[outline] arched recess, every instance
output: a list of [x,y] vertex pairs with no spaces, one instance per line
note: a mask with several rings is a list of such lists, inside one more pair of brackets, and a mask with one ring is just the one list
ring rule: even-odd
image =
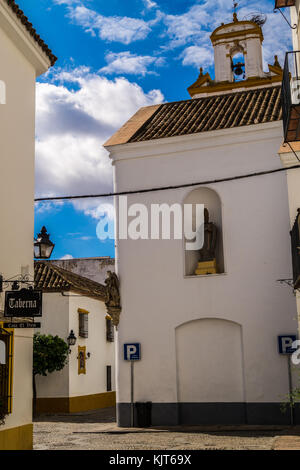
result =
[[0,364],[6,364],[6,345],[4,341],[2,340],[0,340]]
[[[217,242],[216,249],[217,273],[224,273],[223,237],[222,230],[222,210],[220,197],[212,188],[202,187],[193,190],[185,197],[184,204],[193,204],[193,226],[194,230],[199,229],[196,227],[195,204],[203,204],[205,208],[207,208],[209,212],[209,220],[215,224],[217,228]],[[199,250],[186,250],[186,242],[184,248],[185,275],[190,276],[194,275],[199,259]]]
[[230,56],[232,71],[232,78],[234,82],[242,81],[246,79],[246,68],[245,53],[243,47],[239,45],[236,45],[230,49]]
[[204,318],[184,323],[177,327],[175,332],[177,381],[178,402],[185,403],[241,403],[245,401],[244,385],[242,328],[240,324],[228,320],[216,318]]

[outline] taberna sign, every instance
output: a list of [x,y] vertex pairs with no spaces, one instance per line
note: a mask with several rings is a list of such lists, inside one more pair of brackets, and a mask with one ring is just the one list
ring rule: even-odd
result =
[[42,291],[39,291],[31,289],[23,289],[16,291],[5,291],[5,302],[4,317],[42,317]]

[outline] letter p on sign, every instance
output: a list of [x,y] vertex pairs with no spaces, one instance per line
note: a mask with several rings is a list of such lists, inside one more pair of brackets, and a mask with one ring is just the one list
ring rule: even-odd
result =
[[132,343],[130,344],[124,344],[124,360],[130,361],[134,361],[142,359],[141,358],[141,347],[140,343]]
[[297,339],[296,335],[280,335],[282,336],[278,336],[278,349],[280,354],[292,354],[295,350],[295,348],[293,348],[293,342]]

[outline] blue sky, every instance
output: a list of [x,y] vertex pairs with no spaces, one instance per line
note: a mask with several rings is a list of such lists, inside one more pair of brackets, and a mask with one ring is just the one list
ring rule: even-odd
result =
[[[97,193],[112,190],[112,171],[110,161],[102,145],[139,107],[169,101],[190,99],[186,89],[197,79],[200,66],[213,75],[213,52],[209,38],[210,33],[223,22],[229,22],[232,17],[232,0],[38,0],[18,0],[19,4],[44,39],[60,60],[45,76],[38,78],[37,89],[36,165],[36,193],[38,197],[46,196]],[[114,256],[114,244],[111,240],[104,242],[97,239],[96,232],[97,225],[105,209],[112,218],[110,201],[80,200],[73,203],[41,203],[36,206],[35,233],[45,224],[56,246],[52,258],[71,257]],[[273,14],[274,0],[240,0],[238,15],[240,19],[248,18],[253,13],[259,12],[267,15],[267,21],[264,27],[264,67],[267,72],[267,63],[274,63],[274,54],[278,54],[282,64],[285,51],[291,48],[291,31],[279,13]]]

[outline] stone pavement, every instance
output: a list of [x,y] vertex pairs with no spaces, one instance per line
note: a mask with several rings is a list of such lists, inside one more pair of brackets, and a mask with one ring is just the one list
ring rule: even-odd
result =
[[44,415],[37,418],[34,425],[34,450],[187,450],[191,449],[208,450],[300,450],[300,427],[264,426],[191,426],[166,428],[162,427],[141,429],[142,428],[117,428],[115,421],[115,410],[111,408],[103,410],[96,410],[91,412],[54,415]]

